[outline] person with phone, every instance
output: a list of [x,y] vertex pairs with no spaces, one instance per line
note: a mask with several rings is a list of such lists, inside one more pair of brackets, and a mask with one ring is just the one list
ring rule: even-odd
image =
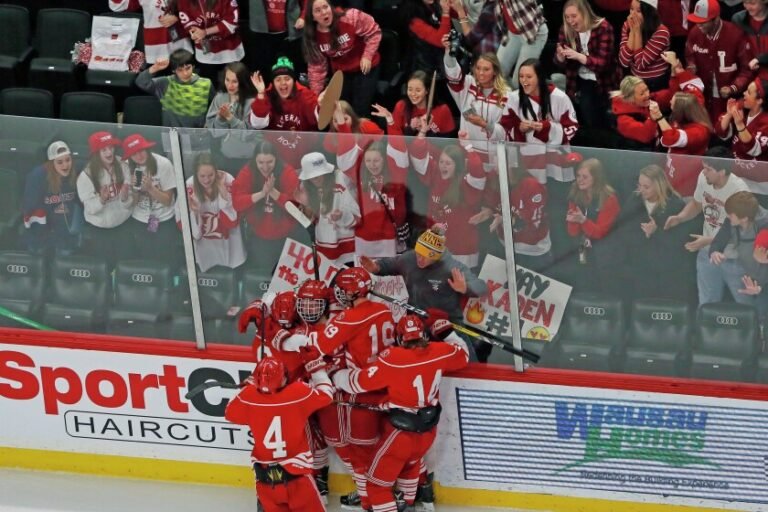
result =
[[[156,145],[139,134],[131,134],[122,141],[123,158],[130,172],[135,205],[132,213],[132,217],[128,223],[135,248],[138,256],[143,259],[154,260],[171,264],[180,263],[183,259],[179,244],[168,243],[174,239],[181,241],[174,225],[174,209],[176,185],[175,175],[172,162],[164,156],[149,150]],[[161,240],[166,243],[156,243]]]
[[451,55],[449,36],[445,35],[442,40],[445,51],[443,60],[450,93],[462,115],[459,127],[460,132],[466,132],[468,140],[472,141],[475,150],[483,162],[485,171],[490,173],[496,166],[490,162],[489,151],[492,143],[504,141],[505,131],[500,122],[508,103],[511,91],[502,73],[499,61],[494,53],[486,53],[479,56],[473,64],[471,74],[465,74],[455,57]]

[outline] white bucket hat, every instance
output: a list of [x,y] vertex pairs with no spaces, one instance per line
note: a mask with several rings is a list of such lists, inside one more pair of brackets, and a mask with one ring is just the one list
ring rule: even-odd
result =
[[299,177],[300,181],[304,181],[331,173],[335,170],[334,166],[328,163],[324,155],[319,152],[312,152],[303,156],[301,160],[301,173]]

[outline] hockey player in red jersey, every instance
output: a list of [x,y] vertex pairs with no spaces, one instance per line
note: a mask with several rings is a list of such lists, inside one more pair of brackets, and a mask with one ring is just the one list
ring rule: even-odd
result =
[[306,369],[311,376],[311,385],[301,380],[286,385],[287,379],[285,367],[279,360],[272,357],[265,357],[257,366],[248,384],[228,405],[225,411],[225,418],[233,423],[249,426],[253,437],[253,447],[251,459],[256,477],[256,491],[265,512],[277,512],[298,511],[309,512],[324,511],[325,507],[312,476],[312,455],[308,442],[308,418],[317,410],[331,403],[333,391],[322,358],[307,360]]
[[444,332],[446,343],[429,342],[422,322],[417,316],[409,314],[400,319],[396,329],[397,346],[384,350],[374,363],[365,368],[340,370],[332,377],[338,389],[353,393],[362,393],[383,389],[387,390],[388,421],[385,425],[372,462],[368,470],[366,490],[373,512],[398,512],[392,487],[397,483],[411,511],[416,493],[421,461],[435,440],[437,424],[440,416],[439,389],[442,376],[447,372],[460,369],[468,365],[468,350],[464,341],[449,329],[439,328],[439,323],[447,323],[447,320],[438,320],[432,330]]
[[[363,368],[375,360],[379,352],[394,343],[394,321],[388,307],[380,303],[371,301],[367,297],[372,285],[370,274],[360,267],[342,269],[335,277],[334,288],[335,298],[345,309],[327,322],[324,329],[317,334],[316,347],[325,355],[343,354],[343,365],[349,368]],[[365,488],[365,472],[371,459],[373,448],[379,440],[379,426],[382,414],[374,410],[340,405],[333,409],[327,409],[320,412],[319,416],[321,428],[328,444],[335,448],[340,458],[352,472],[363,508],[368,506]],[[349,395],[345,393],[337,396],[337,401],[377,403],[384,394]],[[310,342],[294,336],[283,343],[283,350],[297,350]]]

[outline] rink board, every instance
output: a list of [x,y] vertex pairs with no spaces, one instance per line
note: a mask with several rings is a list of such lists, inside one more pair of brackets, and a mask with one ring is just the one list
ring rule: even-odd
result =
[[[518,375],[504,367],[474,367],[444,380],[441,393],[444,410],[437,443],[430,455],[430,467],[435,468],[439,501],[457,505],[468,504],[564,511],[736,510],[759,511],[768,510],[768,391],[765,387],[622,376],[534,370]],[[253,485],[248,465],[250,432],[246,428],[223,421],[223,409],[236,391],[212,388],[191,401],[182,398],[189,388],[208,379],[239,381],[253,369],[248,350],[241,347],[216,347],[200,353],[190,343],[155,343],[109,337],[84,337],[73,340],[71,336],[4,329],[0,346],[0,465],[7,466],[234,485]],[[331,485],[336,491],[350,489],[351,482],[335,465]]]

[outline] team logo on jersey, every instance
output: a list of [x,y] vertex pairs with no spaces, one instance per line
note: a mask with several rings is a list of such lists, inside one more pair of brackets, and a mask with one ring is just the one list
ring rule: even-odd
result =
[[434,291],[439,291],[441,283],[441,281],[439,280],[435,280],[429,279],[431,280],[428,280],[431,286]]
[[543,198],[542,194],[535,194],[531,199],[532,202],[535,203],[541,203]]

